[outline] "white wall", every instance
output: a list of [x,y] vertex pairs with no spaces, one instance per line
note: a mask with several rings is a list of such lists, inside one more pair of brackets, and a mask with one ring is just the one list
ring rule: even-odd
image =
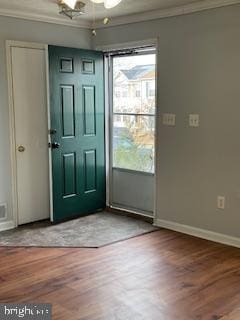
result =
[[7,82],[6,63],[5,40],[14,40],[45,43],[49,44],[74,47],[85,48],[89,49],[92,45],[92,37],[89,30],[74,28],[51,24],[4,17],[0,17],[0,203],[7,203],[8,207],[8,220],[12,219],[11,197],[12,197],[11,186],[10,153],[9,124],[8,103]]
[[[187,15],[102,29],[98,31],[95,41],[96,46],[113,44],[159,37],[159,81],[158,85],[159,97],[158,103],[161,113],[176,113],[176,127],[164,127],[159,117],[158,122],[159,127],[158,164],[157,211],[157,218],[216,232],[240,238],[240,40],[240,4]],[[188,116],[191,112],[200,114],[200,127],[193,129],[188,127]],[[226,195],[226,209],[221,211],[216,208],[216,201],[217,195]]]

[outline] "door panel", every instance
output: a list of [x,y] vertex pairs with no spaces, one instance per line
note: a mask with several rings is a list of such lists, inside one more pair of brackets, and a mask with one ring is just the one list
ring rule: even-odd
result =
[[84,192],[86,193],[91,192],[95,192],[96,190],[97,185],[96,184],[96,173],[97,169],[96,156],[96,150],[91,150],[89,151],[85,151],[84,154],[84,160],[85,180],[85,188]]
[[53,182],[53,213],[54,221],[60,221],[76,216],[80,216],[84,214],[94,212],[105,207],[105,167],[104,114],[103,59],[102,53],[93,51],[49,46],[50,87],[51,127],[55,132],[52,136],[52,143],[56,142],[60,147],[52,150]]
[[74,90],[73,86],[61,86],[61,101],[62,107],[61,105],[62,117],[62,136],[65,137],[74,137],[75,135],[75,126],[74,97]]
[[96,118],[95,91],[95,87],[93,86],[84,86],[83,89],[83,102],[84,130],[84,135],[96,135]]
[[63,155],[63,176],[64,174],[63,181],[63,185],[64,191],[63,196],[64,198],[72,196],[76,196],[77,192],[76,185],[76,172],[77,174],[76,165],[76,153],[69,153],[71,154],[67,154]]
[[17,176],[17,194],[18,216],[18,224],[24,224],[49,218],[50,214],[49,170],[48,155],[48,143],[46,83],[46,75],[45,50],[19,47],[12,47],[11,50],[13,99],[14,103],[14,116],[17,166],[16,170]]

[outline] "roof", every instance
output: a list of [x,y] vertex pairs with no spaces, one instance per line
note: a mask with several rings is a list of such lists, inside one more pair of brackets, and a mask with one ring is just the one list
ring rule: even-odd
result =
[[149,64],[147,65],[138,65],[132,68],[133,69],[125,70],[121,70],[122,73],[130,80],[136,80],[143,77],[147,74],[152,71],[155,71],[155,65],[153,64]]

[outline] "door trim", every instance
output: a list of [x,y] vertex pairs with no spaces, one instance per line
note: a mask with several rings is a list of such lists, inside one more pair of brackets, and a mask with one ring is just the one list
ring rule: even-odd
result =
[[[46,84],[47,102],[47,106],[48,126],[48,143],[51,144],[51,137],[50,133],[51,125],[51,120],[50,101],[50,89],[49,70],[49,46],[47,45],[45,45],[45,49],[46,77]],[[52,162],[52,151],[50,147],[49,150],[49,180],[50,200],[50,221],[53,222],[53,181]]]
[[110,45],[102,45],[96,46],[96,50],[102,51],[105,53],[109,52],[114,51],[137,48],[140,47],[145,47],[149,46],[156,47],[157,49],[158,43],[158,38],[151,38],[153,39],[148,39],[136,41],[132,41],[121,43],[114,44]]
[[[17,180],[17,166],[16,145],[15,134],[16,132],[14,116],[14,108],[13,85],[12,65],[11,52],[11,48],[13,47],[35,49],[39,49],[45,51],[46,55],[46,71],[47,80],[46,78],[47,92],[47,99],[49,99],[48,94],[49,93],[48,86],[48,45],[39,43],[23,42],[20,41],[6,40],[6,51],[7,71],[8,93],[9,115],[9,123],[10,145],[10,154],[11,176],[12,202],[12,217],[13,215],[12,228],[19,226],[18,225],[18,211]],[[50,187],[50,191],[52,188],[51,182],[52,176],[51,169],[49,167]],[[49,116],[49,103],[47,103],[48,113],[48,123],[50,121]],[[50,215],[52,218],[52,206],[50,202]],[[50,192],[50,199],[52,199],[52,195]],[[48,160],[51,161],[51,159]],[[49,201],[52,202],[52,200]]]

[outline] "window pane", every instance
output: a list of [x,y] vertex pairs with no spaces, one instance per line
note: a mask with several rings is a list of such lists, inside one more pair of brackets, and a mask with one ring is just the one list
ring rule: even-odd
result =
[[113,60],[113,112],[118,113],[126,113],[149,114],[155,114],[155,71],[156,61],[155,54],[147,54],[147,55],[116,57]]
[[154,173],[154,136],[155,120],[154,116],[142,116],[134,115],[136,116],[122,115],[115,115],[113,121],[113,166],[115,167],[147,172]]

